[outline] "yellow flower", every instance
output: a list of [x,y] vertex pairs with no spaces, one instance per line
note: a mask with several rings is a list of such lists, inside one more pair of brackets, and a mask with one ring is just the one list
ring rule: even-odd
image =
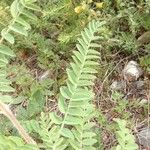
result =
[[74,11],[76,11],[74,12],[78,14],[81,13],[83,9],[82,6],[78,6],[76,7],[75,7]]
[[95,3],[96,7],[98,8],[102,8],[103,6],[103,2],[99,2],[101,3]]

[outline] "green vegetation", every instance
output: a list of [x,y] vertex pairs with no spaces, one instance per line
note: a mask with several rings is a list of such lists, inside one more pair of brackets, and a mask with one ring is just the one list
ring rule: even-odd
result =
[[[0,44],[0,108],[1,112],[0,133],[0,150],[8,149],[13,150],[21,149],[26,150],[35,150],[39,149],[54,150],[115,150],[138,150],[141,146],[136,137],[138,126],[142,122],[146,127],[149,123],[147,120],[149,107],[148,100],[150,65],[150,0],[118,0],[114,1],[106,0],[103,1],[99,0],[0,0],[0,29],[1,33]],[[135,81],[130,81],[125,79],[122,71],[124,67],[130,60],[136,61],[142,69],[142,75]],[[123,88],[115,90],[111,88],[111,84],[116,80],[126,84]]]

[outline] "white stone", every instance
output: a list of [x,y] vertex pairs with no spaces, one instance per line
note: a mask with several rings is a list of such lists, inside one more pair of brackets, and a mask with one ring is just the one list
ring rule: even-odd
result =
[[133,61],[132,61],[128,62],[128,63],[123,70],[123,75],[126,80],[136,80],[142,75],[142,71],[137,62]]
[[124,89],[126,85],[124,81],[115,81],[111,84],[110,88],[113,90],[123,90]]
[[137,134],[139,141],[140,144],[144,146],[144,148],[150,148],[150,128],[148,127],[143,128],[138,134]]

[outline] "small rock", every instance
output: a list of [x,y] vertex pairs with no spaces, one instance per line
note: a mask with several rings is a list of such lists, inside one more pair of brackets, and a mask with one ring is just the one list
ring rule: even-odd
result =
[[141,45],[146,44],[150,42],[150,31],[148,31],[144,33],[137,39],[138,44]]
[[128,62],[128,63],[123,70],[123,75],[125,80],[130,81],[134,81],[138,79],[142,74],[143,73],[141,69],[136,61],[132,61]]
[[39,75],[39,81],[42,81],[48,78],[50,74],[50,70],[45,71],[40,77]]
[[110,88],[113,90],[123,90],[126,86],[126,85],[125,81],[115,81],[111,84]]
[[150,128],[149,127],[145,127],[147,128],[144,128],[137,134],[139,141],[140,144],[146,148],[150,148]]
[[148,100],[146,99],[142,99],[140,102],[141,105],[147,104],[148,102]]
[[144,85],[144,81],[136,81],[135,84],[137,89],[142,89]]

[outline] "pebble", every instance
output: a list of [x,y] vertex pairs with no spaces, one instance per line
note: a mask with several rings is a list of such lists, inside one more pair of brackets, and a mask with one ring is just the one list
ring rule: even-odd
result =
[[127,65],[124,67],[123,72],[124,79],[128,81],[136,81],[143,73],[142,69],[141,69],[136,61],[129,61]]
[[139,142],[144,148],[150,148],[150,128],[149,127],[145,127],[147,128],[144,128],[137,134]]
[[119,90],[123,90],[126,86],[126,85],[125,81],[115,81],[111,84],[110,88],[115,91],[116,89],[116,91]]

